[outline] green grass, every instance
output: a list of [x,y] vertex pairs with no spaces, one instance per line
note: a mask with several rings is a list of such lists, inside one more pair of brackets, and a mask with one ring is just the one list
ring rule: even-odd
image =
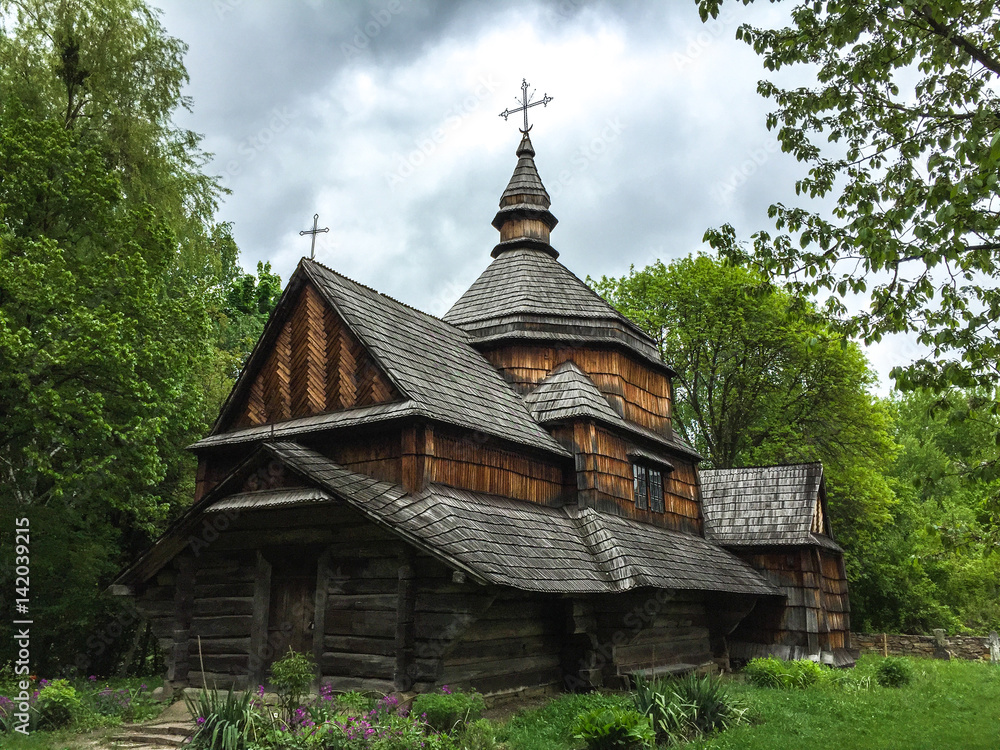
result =
[[[910,686],[894,689],[875,686],[869,691],[853,692],[827,683],[803,689],[756,688],[734,679],[731,692],[754,707],[762,723],[736,728],[706,740],[682,745],[683,750],[927,750],[997,750],[1000,746],[1000,666],[957,661],[948,662],[912,659],[916,677]],[[567,730],[576,715],[599,705],[628,703],[628,696],[574,695],[557,698],[543,708],[518,714],[500,731],[510,750],[576,750]],[[871,675],[879,659],[863,657],[857,669]]]
[[[705,741],[686,745],[686,750],[770,750],[786,747],[801,750],[995,750],[1000,747],[1000,666],[958,661],[947,662],[914,659],[915,679],[911,685],[896,689],[875,687],[869,692],[849,692],[827,685],[800,690],[782,690],[755,688],[745,685],[734,686],[734,694],[743,697],[759,711],[763,724],[738,728]],[[870,657],[862,660],[859,669],[872,672],[876,660]]]

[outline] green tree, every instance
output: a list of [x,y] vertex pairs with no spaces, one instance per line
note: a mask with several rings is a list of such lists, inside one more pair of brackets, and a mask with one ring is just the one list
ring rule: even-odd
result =
[[[104,576],[161,525],[173,505],[185,502],[191,491],[190,460],[181,449],[201,427],[204,407],[197,377],[206,362],[209,325],[200,293],[169,274],[177,247],[173,233],[148,207],[124,199],[117,176],[107,171],[98,150],[81,146],[78,136],[55,122],[38,120],[8,105],[0,130],[0,454],[4,477],[0,490],[5,515],[16,513],[48,520],[36,528],[36,540],[53,554],[34,557],[35,603],[41,620],[50,626],[39,641],[79,647],[84,632],[60,632],[93,610],[80,597],[95,597]],[[65,579],[80,575],[79,588],[64,589]],[[47,544],[50,539],[76,540],[65,547]]]
[[[795,183],[796,193],[811,198],[835,198],[832,214],[778,203],[769,209],[779,234],[755,233],[751,260],[767,273],[790,279],[800,292],[832,291],[833,308],[843,317],[847,331],[870,343],[894,332],[914,332],[930,354],[891,373],[901,388],[981,385],[992,390],[1000,377],[1000,337],[996,334],[999,305],[1000,245],[997,195],[1000,172],[1000,18],[995,2],[969,0],[929,3],[924,0],[853,0],[796,3],[790,10],[790,24],[779,29],[740,25],[736,37],[751,45],[773,72],[796,66],[816,75],[816,86],[784,87],[767,80],[759,82],[758,92],[777,103],[766,124],[776,130],[781,147],[808,166],[808,173]],[[731,226],[707,232],[708,241],[731,258],[747,259]],[[866,294],[871,303],[850,316],[839,298]],[[702,19],[717,16],[722,0],[698,0]]]
[[[604,277],[594,285],[598,292],[657,340],[664,361],[675,370],[674,426],[715,468],[820,461],[825,465],[831,515],[837,537],[848,549],[863,546],[883,530],[895,501],[885,477],[895,448],[889,410],[869,392],[875,379],[858,347],[830,329],[829,322],[810,305],[765,281],[758,273],[702,255],[656,264],[618,279]],[[849,576],[859,572],[849,555]]]

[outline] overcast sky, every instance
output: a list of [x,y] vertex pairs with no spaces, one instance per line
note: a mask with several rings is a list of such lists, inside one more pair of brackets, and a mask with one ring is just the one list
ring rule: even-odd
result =
[[[204,135],[203,147],[214,154],[210,168],[232,192],[219,210],[219,220],[232,221],[245,268],[267,260],[285,280],[309,248],[309,238],[297,234],[321,215],[316,259],[356,280],[432,314],[442,315],[488,264],[498,233],[490,224],[516,161],[520,116],[505,121],[497,114],[515,104],[523,77],[552,103],[529,110],[537,165],[559,223],[551,238],[562,262],[580,277],[625,274],[628,269],[697,252],[705,229],[730,221],[744,237],[769,225],[765,210],[774,201],[795,202],[793,182],[803,171],[793,158],[781,153],[764,123],[770,105],[755,92],[763,71],[759,58],[733,36],[740,21],[767,22],[779,18],[770,4],[748,10],[732,2],[719,20],[703,26],[693,0],[662,2],[424,2],[417,0],[338,2],[315,0],[153,0],[169,33],[187,42],[193,113],[178,117],[178,123]],[[890,368],[912,356],[911,348],[898,340],[868,352],[884,382]]]

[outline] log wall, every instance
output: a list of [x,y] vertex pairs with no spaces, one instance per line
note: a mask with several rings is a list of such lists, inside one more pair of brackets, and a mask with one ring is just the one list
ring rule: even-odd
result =
[[667,375],[620,351],[522,344],[513,346],[504,346],[482,352],[504,378],[522,394],[528,393],[556,366],[570,359],[587,374],[620,415],[626,419],[660,433],[665,433],[671,426],[671,383]]
[[580,422],[574,424],[571,433],[567,427],[553,434],[562,443],[569,443],[575,453],[578,496],[581,507],[590,507],[599,511],[635,519],[659,526],[701,535],[703,527],[697,473],[693,462],[683,456],[670,456],[670,463],[675,466],[675,471],[663,472],[664,512],[638,509],[635,504],[632,459],[628,456],[629,444],[626,440],[591,422]]
[[625,688],[631,674],[663,675],[695,668],[712,660],[710,621],[701,594],[654,590],[641,590],[613,596],[606,595],[576,598],[569,603],[566,648],[563,655],[567,689],[596,687]]

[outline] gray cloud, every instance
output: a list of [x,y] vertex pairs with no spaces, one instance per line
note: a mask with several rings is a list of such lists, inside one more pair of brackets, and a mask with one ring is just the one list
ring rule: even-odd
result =
[[[516,161],[517,122],[505,122],[496,114],[513,103],[522,77],[555,98],[550,107],[532,109],[537,162],[560,222],[552,237],[563,262],[579,276],[613,274],[698,250],[705,228],[730,221],[744,234],[767,227],[766,206],[777,201],[795,202],[793,184],[802,167],[776,149],[763,121],[770,104],[756,96],[756,80],[763,75],[759,59],[733,33],[745,17],[772,19],[777,12],[768,4],[746,10],[734,5],[714,24],[702,25],[694,3],[552,1],[507,3],[386,0],[354,2],[219,0],[209,3],[171,0],[161,3],[165,28],[191,45],[187,61],[195,112],[178,117],[179,123],[205,135],[204,146],[215,154],[211,167],[232,191],[218,217],[233,222],[245,267],[268,259],[285,279],[309,245],[298,233],[317,211],[332,231],[319,239],[317,258],[338,270],[421,309],[441,315],[486,266],[497,235],[490,222]],[[881,353],[880,370],[892,366]]]

